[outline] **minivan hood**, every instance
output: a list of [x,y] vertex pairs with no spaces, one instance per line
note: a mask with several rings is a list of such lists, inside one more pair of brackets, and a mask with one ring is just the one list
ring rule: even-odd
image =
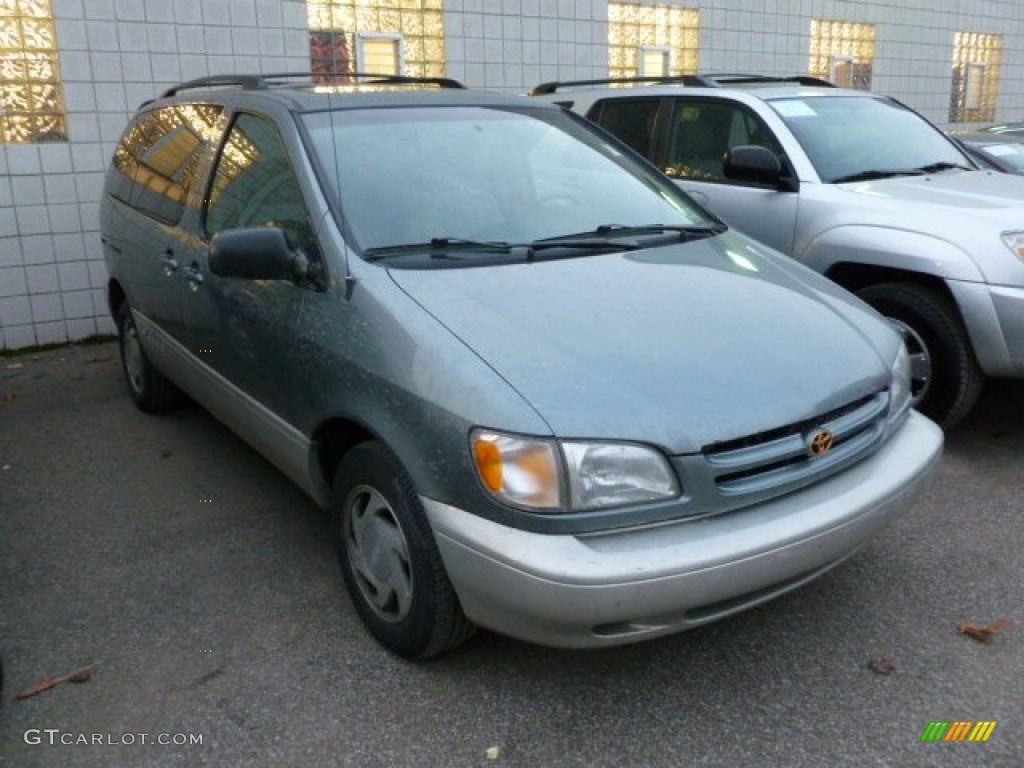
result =
[[871,310],[818,275],[741,236],[731,233],[711,239],[639,251],[475,268],[390,270],[395,282],[519,392],[559,437],[631,440],[655,444],[674,454],[699,451],[702,446],[802,421],[886,387],[898,342],[896,334]]

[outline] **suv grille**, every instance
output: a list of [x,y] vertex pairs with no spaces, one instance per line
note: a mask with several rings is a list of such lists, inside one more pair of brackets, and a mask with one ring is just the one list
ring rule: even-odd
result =
[[[884,436],[889,397],[885,390],[811,419],[742,438],[705,447],[702,452],[719,494],[725,497],[772,496],[809,484],[856,461],[870,452],[879,444]],[[810,438],[825,429],[832,437],[830,450],[815,456],[809,448]],[[726,497],[724,507],[739,506]]]

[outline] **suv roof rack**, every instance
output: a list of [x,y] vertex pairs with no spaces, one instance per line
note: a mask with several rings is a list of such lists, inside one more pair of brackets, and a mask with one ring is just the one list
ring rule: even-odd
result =
[[582,86],[620,84],[636,84],[641,83],[664,84],[676,83],[690,86],[717,87],[716,83],[706,77],[698,75],[681,75],[677,76],[645,76],[564,81],[553,81],[543,83],[537,86],[530,92],[531,96],[545,95],[554,93],[561,88]]
[[794,83],[811,86],[835,87],[833,83],[823,79],[811,76],[800,76],[780,77],[750,74],[728,73],[669,76],[646,76],[566,81],[553,81],[540,84],[530,92],[530,96],[549,95],[564,87],[622,84],[677,84],[700,87],[721,87],[726,84],[769,83]]
[[784,77],[752,74],[732,73],[714,73],[702,75],[703,77],[713,81],[717,84],[772,83],[795,83],[809,86],[836,87],[833,83],[822,78],[807,75],[789,76]]
[[170,97],[184,90],[229,86],[237,86],[244,90],[264,90],[273,85],[282,84],[274,81],[302,78],[323,78],[344,77],[365,80],[366,84],[431,84],[442,88],[465,89],[464,85],[457,80],[441,77],[423,77],[400,75],[343,71],[330,72],[305,72],[263,73],[256,75],[216,75],[194,79],[171,87],[162,92],[161,98]]

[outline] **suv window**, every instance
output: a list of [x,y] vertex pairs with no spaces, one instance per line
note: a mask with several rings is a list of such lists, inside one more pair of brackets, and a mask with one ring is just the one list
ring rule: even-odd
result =
[[781,149],[771,132],[755,114],[738,104],[720,102],[679,100],[675,106],[671,122],[671,136],[664,170],[670,177],[710,181],[725,181],[723,162],[726,152],[733,147],[743,145],[761,145],[781,156]]
[[226,229],[262,226],[276,226],[285,231],[293,248],[310,249],[314,240],[298,180],[292,168],[283,142],[274,124],[267,119],[249,114],[241,114],[233,124],[219,155],[207,202],[205,218],[205,231],[210,237]]
[[633,99],[611,100],[600,102],[590,118],[645,157],[652,158],[657,114],[660,107],[661,99]]
[[164,222],[174,224],[180,219],[188,193],[195,179],[205,141],[217,134],[223,108],[212,105],[177,105],[153,110],[139,116],[127,129],[114,153],[113,166],[116,172],[111,175],[108,190],[114,197],[150,216]]

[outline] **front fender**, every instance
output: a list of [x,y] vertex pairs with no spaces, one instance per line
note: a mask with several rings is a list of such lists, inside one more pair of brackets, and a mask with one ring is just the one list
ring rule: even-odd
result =
[[891,227],[856,225],[836,227],[816,234],[806,242],[798,257],[803,263],[821,273],[827,274],[831,268],[840,263],[854,263],[932,275],[941,279],[984,283],[984,277],[977,265],[967,252],[948,241],[923,233]]

